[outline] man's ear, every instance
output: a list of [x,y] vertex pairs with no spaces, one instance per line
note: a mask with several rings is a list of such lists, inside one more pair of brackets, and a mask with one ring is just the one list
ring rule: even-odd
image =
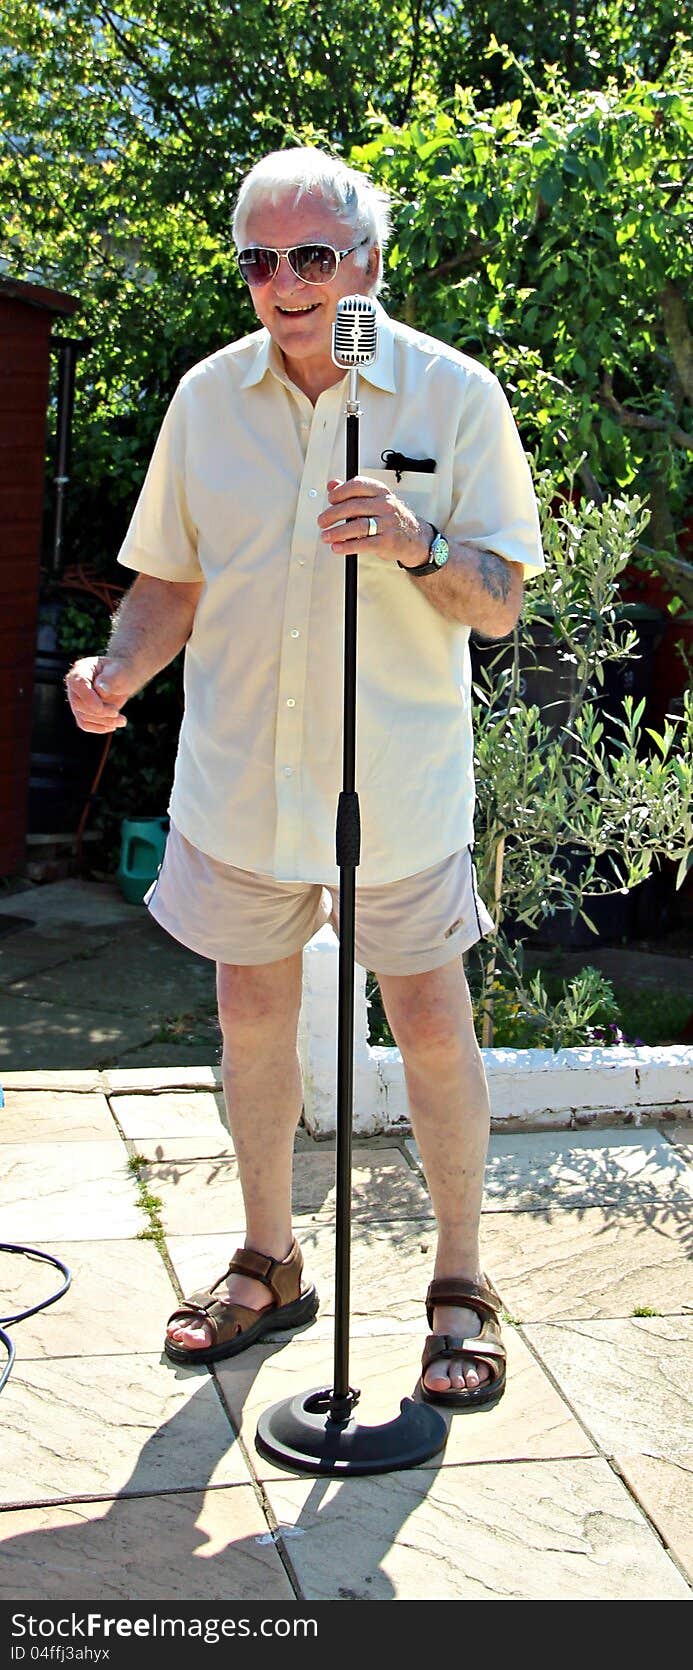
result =
[[369,250],[367,266],[366,270],[368,278],[372,281],[376,279],[378,274],[380,261],[380,247],[376,244]]

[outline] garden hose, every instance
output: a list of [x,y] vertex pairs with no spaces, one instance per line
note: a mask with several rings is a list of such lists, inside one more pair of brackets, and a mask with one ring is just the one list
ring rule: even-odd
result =
[[8,1252],[36,1258],[52,1264],[61,1271],[65,1279],[62,1286],[54,1293],[47,1298],[15,1314],[0,1317],[0,1338],[7,1352],[7,1359],[0,1377],[0,1392],[2,1392],[11,1372],[16,1354],[14,1344],[3,1325],[13,1325],[35,1314],[58,1300],[69,1288],[72,1278],[69,1268],[56,1256],[34,1248],[10,1243],[0,1243],[0,1252]]

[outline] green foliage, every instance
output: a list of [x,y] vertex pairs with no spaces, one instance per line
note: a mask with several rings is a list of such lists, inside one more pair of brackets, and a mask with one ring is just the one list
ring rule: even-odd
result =
[[[121,580],[115,561],[167,402],[185,369],[256,323],[230,248],[231,204],[246,168],[267,150],[299,142],[326,144],[367,170],[393,193],[396,229],[388,264],[390,310],[486,362],[502,378],[526,446],[536,457],[548,562],[547,576],[528,592],[523,642],[542,624],[559,647],[565,674],[560,720],[519,699],[520,637],[494,677],[477,681],[478,852],[486,896],[493,899],[500,842],[503,859],[502,909],[528,928],[566,903],[584,915],[590,891],[633,886],[662,854],[685,867],[690,847],[690,710],[648,738],[633,704],[607,721],[600,701],[609,664],[634,653],[633,635],[619,617],[619,579],[629,558],[659,565],[690,606],[693,576],[677,552],[677,536],[688,515],[693,357],[685,299],[690,288],[691,70],[681,0],[599,0],[506,6],[499,0],[387,0],[365,9],[358,0],[188,0],[120,0],[118,8],[85,0],[3,0],[0,189],[5,270],[67,290],[80,300],[68,330],[90,344],[79,360],[65,542],[69,559]],[[113,860],[119,817],[163,811],[180,717],[180,666],[176,664],[133,701],[130,726],[114,741],[96,815]],[[104,647],[106,616],[73,597],[63,613],[62,648],[75,656]],[[566,996],[561,1025],[593,1024],[591,988]],[[566,843],[583,864],[577,886],[565,868]],[[521,986],[527,1016],[541,999]]]
[[541,86],[510,52],[491,41],[488,55],[518,73],[523,95],[491,107],[460,84],[443,110],[422,94],[419,116],[398,129],[373,111],[373,137],[352,151],[352,158],[395,194],[398,235],[389,255],[389,277],[395,312],[492,365],[509,393],[520,430],[541,464],[561,474],[581,455],[583,481],[591,494],[635,488],[656,508],[655,548],[674,552],[673,530],[685,515],[689,497],[693,358],[685,307],[693,266],[690,232],[691,58],[680,44],[658,86],[628,73],[572,94],[565,74],[546,66]]
[[[662,733],[643,729],[644,700],[604,701],[607,668],[637,654],[637,635],[619,608],[618,582],[642,525],[643,507],[637,499],[578,504],[557,495],[557,481],[544,470],[536,480],[548,569],[528,591],[524,623],[507,646],[495,651],[475,686],[476,854],[482,896],[492,903],[498,938],[485,942],[484,1043],[493,1039],[496,973],[516,992],[526,1017],[542,1018],[543,1035],[558,1042],[594,1023],[591,988],[579,986],[556,1006],[537,976],[527,978],[518,931],[535,929],[562,910],[594,927],[589,914],[589,899],[630,890],[649,876],[655,863],[671,861],[680,887],[693,858],[693,693],[685,693],[682,715],[667,717]],[[541,707],[521,694],[549,633],[557,702]]]
[[560,470],[578,454],[605,491],[634,487],[655,506],[654,547],[670,554],[685,507],[692,355],[684,302],[691,276],[690,203],[691,79],[681,0],[597,0],[588,7],[471,0],[440,5],[392,0],[367,8],[351,0],[253,0],[232,8],[222,0],[193,0],[182,9],[168,0],[92,5],[85,0],[4,0],[0,206],[4,229],[1,255],[13,275],[41,277],[81,300],[69,330],[91,342],[79,361],[73,473],[67,509],[66,545],[71,557],[108,571],[118,548],[167,402],[184,369],[255,324],[235,267],[230,237],[231,204],[245,170],[263,151],[297,142],[327,143],[370,171],[394,193],[398,229],[388,268],[393,309],[491,363],[511,396],[523,438],[545,465]]
[[[540,974],[536,973],[531,979],[520,983],[511,983],[506,972],[505,980],[493,979],[494,1040],[497,1046],[524,1048],[528,1047],[563,1048],[606,1042],[607,1028],[619,1019],[619,1010],[612,984],[594,967],[587,964],[550,996]],[[483,986],[473,996],[473,1008],[477,1033],[481,1038],[487,994]]]

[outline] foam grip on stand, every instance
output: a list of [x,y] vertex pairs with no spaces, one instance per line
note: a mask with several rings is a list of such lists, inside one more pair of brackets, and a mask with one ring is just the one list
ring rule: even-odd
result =
[[360,841],[361,837],[359,803],[356,792],[342,791],[339,797],[336,824],[336,856],[338,868],[357,867],[360,860]]

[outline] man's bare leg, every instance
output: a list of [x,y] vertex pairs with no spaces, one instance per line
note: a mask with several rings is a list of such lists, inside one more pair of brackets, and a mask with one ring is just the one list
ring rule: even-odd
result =
[[[402,1053],[411,1117],[438,1226],[438,1238],[434,1277],[481,1279],[479,1225],[490,1121],[490,1108],[483,1064],[474,1031],[470,998],[461,957],[438,969],[412,976],[378,975],[381,996],[392,1032]],[[468,1360],[458,1359],[448,1364],[444,1359],[430,1365],[424,1379],[428,1389],[439,1392],[458,1389],[474,1391],[490,1374],[483,1363],[477,1368]],[[481,1331],[479,1317],[467,1308],[435,1307],[432,1332],[471,1337]]]
[[[259,966],[217,964],[217,993],[223,1040],[222,1074],[228,1119],[238,1162],[246,1216],[245,1245],[279,1259],[286,1257],[292,1245],[291,1189],[294,1135],[302,1109],[302,1080],[297,1048],[297,1029],[302,987],[302,951],[287,958]],[[264,1284],[236,1273],[228,1280],[228,1292],[231,1299],[258,1311],[273,1303]],[[202,1348],[211,1342],[211,1330],[206,1323],[182,1326],[179,1322],[168,1329],[171,1338],[188,1349]]]

